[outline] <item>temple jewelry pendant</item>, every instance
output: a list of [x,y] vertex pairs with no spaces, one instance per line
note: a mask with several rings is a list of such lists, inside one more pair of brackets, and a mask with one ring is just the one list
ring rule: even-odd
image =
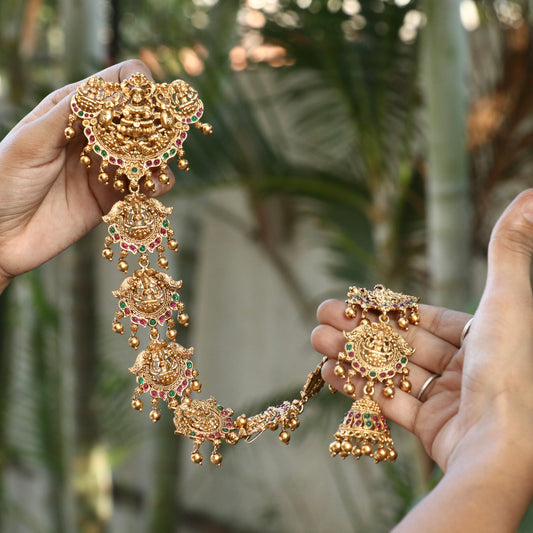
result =
[[[150,419],[155,423],[161,418],[160,405],[166,405],[173,413],[175,432],[194,441],[190,460],[201,465],[204,459],[199,447],[206,441],[212,444],[210,459],[215,466],[221,466],[222,456],[219,450],[222,443],[235,444],[241,439],[250,442],[267,430],[280,430],[279,440],[287,445],[307,401],[323,388],[322,368],[327,358],[323,359],[308,377],[297,399],[269,407],[259,414],[249,417],[243,414],[234,419],[234,411],[219,404],[215,398],[191,399],[193,392],[200,393],[202,386],[192,362],[193,350],[177,343],[178,325],[187,326],[190,320],[179,292],[183,283],[164,272],[168,269],[167,250],[178,252],[178,245],[169,221],[172,209],[149,195],[155,191],[155,179],[166,185],[170,180],[165,171],[172,159],[177,158],[178,170],[189,170],[183,145],[193,125],[207,135],[212,133],[211,125],[201,122],[204,106],[195,89],[180,79],[168,84],[157,84],[138,72],[120,83],[107,82],[97,75],[81,84],[71,100],[71,112],[65,134],[68,140],[76,135],[75,125],[80,122],[86,142],[79,160],[89,168],[95,160],[100,160],[98,180],[125,194],[102,219],[109,225],[102,256],[111,262],[118,252],[117,269],[126,275],[119,288],[113,291],[118,307],[112,321],[112,330],[121,335],[125,334],[125,323],[129,328],[128,344],[135,350],[140,348],[139,328],[147,332],[150,342],[138,354],[130,370],[138,381],[132,399],[132,408],[143,411],[143,395],[147,394],[151,404]],[[339,372],[349,368],[345,391],[353,395],[350,379],[357,374],[367,379],[364,397],[355,401],[335,436],[332,453],[374,456],[375,460],[394,460],[396,456],[386,423],[372,395],[375,381],[383,382],[387,396],[394,396],[393,378],[400,373],[403,377],[400,386],[404,391],[410,388],[406,363],[413,350],[388,324],[388,313],[399,313],[398,326],[405,329],[410,321],[417,324],[416,299],[393,293],[380,285],[373,290],[350,288],[347,316],[361,306],[363,316],[359,327],[346,334],[345,352],[339,356]],[[379,322],[371,323],[365,316],[372,309],[380,312]],[[161,338],[162,330],[168,340]]]
[[[345,379],[344,392],[355,399],[356,388],[352,381],[358,375],[366,380],[363,397],[355,401],[335,435],[329,449],[333,456],[338,454],[343,458],[351,454],[357,458],[366,455],[374,458],[375,462],[386,461],[395,461],[397,456],[386,422],[379,406],[373,399],[376,382],[382,383],[384,396],[392,399],[395,394],[394,377],[400,376],[400,389],[408,394],[411,390],[407,363],[414,350],[400,334],[396,332],[390,324],[389,314],[394,313],[398,315],[397,323],[399,328],[406,330],[410,323],[419,324],[418,299],[413,297],[393,292],[380,285],[376,285],[373,291],[350,286],[348,305],[345,313],[348,318],[356,318],[358,306],[361,310],[360,324],[353,330],[344,334],[346,341],[344,351],[339,353],[335,373],[339,377]],[[371,322],[367,316],[371,310],[380,312],[377,322]]]

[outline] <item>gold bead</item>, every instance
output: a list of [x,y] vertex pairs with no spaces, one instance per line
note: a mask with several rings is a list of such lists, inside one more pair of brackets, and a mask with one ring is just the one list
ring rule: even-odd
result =
[[330,393],[335,394],[337,391],[337,389],[331,385],[329,383],[328,388],[330,392]]
[[170,179],[168,175],[164,173],[161,173],[158,178],[161,184],[166,185],[169,183]]
[[347,453],[351,453],[353,447],[352,443],[348,440],[344,440],[341,444],[342,451],[346,452]]
[[245,414],[241,414],[236,420],[235,423],[238,427],[242,427],[241,428],[245,426],[247,422],[247,418]]
[[185,159],[180,159],[177,165],[180,170],[190,171],[189,170],[189,164],[187,160]]
[[189,320],[189,315],[186,313],[180,313],[179,317],[178,318],[178,322],[183,325],[187,325]]
[[412,324],[417,325],[419,324],[420,320],[420,318],[418,314],[414,312],[410,314],[409,319]]
[[400,317],[398,320],[398,326],[403,329],[406,330],[407,330],[409,325],[409,321],[408,319],[404,317]]
[[146,190],[150,192],[154,192],[155,190],[155,183],[152,179],[148,179],[144,182],[144,186]]
[[197,452],[196,452],[191,455],[191,461],[194,463],[201,465],[202,463],[203,457],[201,453]]
[[393,449],[392,449],[388,451],[388,458],[390,462],[395,462],[398,456],[396,451]]
[[125,183],[123,180],[119,179],[115,179],[113,183],[113,188],[118,191],[121,192],[125,191],[124,190]]
[[176,339],[178,333],[176,329],[169,329],[166,334],[167,338],[172,341]]
[[149,415],[151,420],[155,423],[161,418],[161,414],[160,411],[156,410],[152,410]]
[[366,318],[362,318],[360,322],[360,325],[365,325],[365,326],[370,324],[370,321]]
[[122,260],[118,262],[117,266],[118,270],[122,272],[127,273],[128,269],[128,264],[126,261]]
[[341,450],[341,444],[339,441],[335,441],[331,443],[329,447],[329,450],[332,456],[334,456],[338,454]]
[[137,398],[134,398],[132,401],[132,408],[138,411],[142,411],[143,407],[143,401]]
[[214,452],[211,455],[210,459],[212,463],[213,464],[219,467],[221,466],[222,460],[222,455],[218,453]]
[[278,422],[274,420],[267,423],[267,428],[273,431],[277,430],[279,426],[279,422]]
[[80,158],[80,162],[86,166],[88,168],[90,168],[91,163],[91,159],[86,155],[82,155]]
[[101,183],[106,184],[109,182],[109,176],[106,172],[102,172],[98,174],[98,179]]
[[386,460],[388,456],[388,454],[386,450],[382,448],[380,448],[375,452],[374,457],[376,463]]
[[400,383],[400,389],[403,391],[408,393],[411,392],[412,386],[410,381],[406,379],[403,379]]
[[238,435],[234,433],[227,433],[225,439],[226,437],[226,441],[231,445],[233,445],[237,443],[239,439]]
[[361,457],[362,453],[362,451],[360,447],[354,447],[353,452],[352,450],[352,455],[354,455],[358,460]]
[[163,256],[158,259],[158,264],[161,268],[166,269],[168,268],[168,260],[164,257]]
[[119,322],[117,322],[113,324],[112,328],[115,333],[123,334],[124,333],[124,329],[123,325]]
[[102,251],[102,257],[110,261],[113,259],[113,251],[109,248],[104,248]]
[[279,436],[279,440],[283,443],[288,444],[290,440],[291,436],[290,435],[287,431],[282,431]]
[[365,445],[361,446],[361,451],[363,455],[367,455],[367,456],[371,455],[373,450],[372,446],[368,444],[363,444]]
[[174,398],[168,402],[168,408],[171,409],[176,409],[178,406],[179,405],[177,400]]
[[392,387],[385,387],[384,391],[383,391],[385,396],[388,398],[393,398],[395,393],[394,388]]
[[201,390],[201,384],[198,380],[194,380],[191,384],[192,391],[193,390],[197,392],[200,392]]
[[181,405],[188,406],[192,401],[189,397],[185,396],[186,397],[183,397],[181,401]]
[[337,365],[334,370],[334,372],[337,377],[344,378],[346,375],[345,369],[341,365]]
[[211,124],[205,123],[204,125],[203,123],[201,128],[204,135],[211,135],[213,132],[213,128]]
[[288,425],[291,430],[293,430],[297,429],[300,425],[300,421],[296,418],[292,418],[288,421]]
[[345,393],[349,395],[353,395],[355,391],[355,386],[350,382],[346,382],[348,383],[345,383],[343,388]]
[[350,319],[351,319],[355,318],[357,314],[355,310],[351,307],[348,307],[345,311],[345,316]]
[[175,239],[169,239],[168,244],[167,242],[169,250],[177,251],[179,246],[177,240]]
[[140,342],[138,338],[133,336],[129,338],[128,342],[130,346],[131,347],[135,349],[139,348]]
[[73,138],[76,134],[76,132],[73,127],[68,126],[64,131],[65,136],[67,140],[69,140]]

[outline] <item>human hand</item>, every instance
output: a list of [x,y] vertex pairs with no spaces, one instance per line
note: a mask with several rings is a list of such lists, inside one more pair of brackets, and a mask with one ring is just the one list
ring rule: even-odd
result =
[[[74,139],[67,141],[64,134],[70,112],[70,101],[79,84],[75,83],[62,88],[51,94],[10,131],[0,144],[0,168],[2,172],[0,179],[0,284],[0,293],[12,278],[44,263],[65,249],[98,224],[102,217],[121,196],[111,186],[100,183],[97,179],[99,163],[95,157],[89,170],[79,161],[85,138],[77,125],[77,133]],[[151,75],[145,64],[137,60],[130,60],[97,73],[106,80],[120,82],[138,71],[151,79]],[[167,192],[174,185],[174,178],[169,170],[170,184],[162,185],[156,180],[156,196]]]
[[[461,347],[460,334],[471,315],[426,305],[420,305],[420,325],[400,332],[416,350],[409,363],[413,391],[410,395],[398,389],[393,400],[383,397],[381,386],[377,387],[375,397],[381,405],[385,416],[414,433],[444,472],[455,467],[460,469],[478,462],[494,460],[504,454],[511,471],[513,464],[527,473],[533,464],[533,429],[530,423],[533,407],[533,304],[530,278],[530,264],[533,251],[533,189],[519,195],[501,217],[493,232],[489,246],[488,275],[485,289],[469,333]],[[330,358],[323,368],[323,377],[333,386],[342,390],[343,380],[333,375],[338,353],[344,350],[345,339],[342,332],[354,330],[360,317],[349,319],[344,316],[345,303],[329,299],[318,308],[319,325],[312,334],[312,343],[315,349]],[[425,382],[434,372],[439,375],[424,392],[420,401],[416,398]],[[361,397],[364,380],[358,377],[354,380],[357,396]],[[532,485],[531,481],[524,480],[526,485]]]

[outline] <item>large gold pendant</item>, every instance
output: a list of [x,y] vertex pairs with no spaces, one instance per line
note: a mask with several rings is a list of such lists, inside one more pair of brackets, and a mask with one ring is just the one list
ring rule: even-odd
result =
[[[374,458],[375,462],[386,461],[395,461],[397,456],[388,428],[379,406],[373,399],[376,382],[382,383],[384,395],[388,398],[393,398],[395,394],[394,378],[401,374],[400,387],[403,392],[411,392],[407,363],[414,350],[400,334],[396,332],[390,324],[389,313],[398,313],[398,326],[402,329],[407,329],[409,323],[418,324],[418,299],[385,289],[382,285],[377,285],[372,291],[351,286],[348,296],[352,296],[347,302],[346,317],[351,318],[357,317],[357,308],[361,309],[360,324],[350,332],[343,332],[346,340],[344,351],[339,353],[335,374],[345,379],[344,392],[356,400],[336,433],[330,447],[331,454],[345,457],[351,454],[358,458],[365,454]],[[356,388],[352,381],[358,375],[366,380],[363,398],[356,399]],[[373,310],[380,312],[377,322],[371,322],[367,316]]]

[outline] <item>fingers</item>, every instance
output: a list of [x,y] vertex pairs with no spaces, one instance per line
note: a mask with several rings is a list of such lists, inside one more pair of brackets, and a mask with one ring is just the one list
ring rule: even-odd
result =
[[487,289],[484,293],[492,298],[505,295],[505,299],[513,301],[513,305],[524,304],[530,307],[532,302],[530,276],[530,268],[533,251],[533,188],[520,194],[510,205],[500,218],[493,230],[489,244],[488,259]]

